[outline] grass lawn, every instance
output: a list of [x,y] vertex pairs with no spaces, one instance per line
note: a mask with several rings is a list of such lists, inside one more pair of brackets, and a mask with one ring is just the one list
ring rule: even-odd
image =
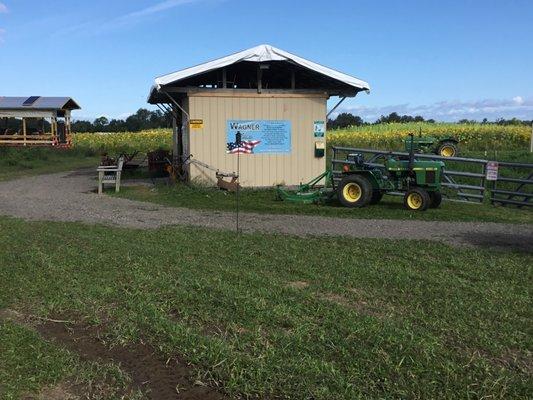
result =
[[[532,354],[531,297],[533,256],[526,254],[475,249],[462,249],[431,242],[305,238],[259,234],[237,236],[233,233],[176,227],[142,231],[71,223],[31,222],[0,218],[0,264],[0,309],[11,308],[27,314],[52,317],[71,316],[104,328],[106,342],[117,346],[143,340],[168,357],[178,355],[193,364],[204,382],[218,383],[228,394],[272,398],[312,399],[403,398],[527,398],[531,393]],[[75,354],[45,342],[28,328],[5,322],[0,324],[0,395],[9,400],[40,387],[70,381],[76,376],[89,380],[104,375],[120,386],[125,378],[111,366],[99,367],[79,362]]]
[[[297,214],[302,214],[352,218],[410,219],[425,220],[503,222],[510,223],[533,223],[533,210],[497,206],[446,202],[438,209],[430,209],[424,212],[411,212],[403,208],[402,198],[394,196],[385,196],[380,204],[359,209],[349,209],[341,206],[336,202],[326,205],[300,204],[276,200],[275,190],[248,190],[241,190],[241,202],[240,207],[242,211],[262,213]],[[179,185],[175,187],[162,184],[152,189],[146,186],[124,187],[117,196],[143,201],[152,202],[169,206],[211,210],[235,211],[236,206],[236,195],[212,188],[196,186]]]
[[69,149],[39,148],[0,148],[0,181],[9,179],[13,179],[24,176],[58,172],[71,170],[86,167],[96,167],[99,163],[99,158],[94,152],[89,150]]

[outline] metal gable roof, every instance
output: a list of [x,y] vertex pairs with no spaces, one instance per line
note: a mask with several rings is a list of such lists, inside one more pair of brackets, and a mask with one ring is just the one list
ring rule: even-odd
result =
[[82,108],[71,98],[69,97],[38,97],[31,105],[23,105],[30,97],[0,97],[0,109],[9,110],[17,109],[18,110],[73,110]]
[[269,45],[262,45],[205,63],[156,78],[154,85],[149,92],[158,91],[161,87],[174,84],[184,79],[231,65],[243,61],[254,62],[258,63],[272,61],[287,61],[295,64],[350,86],[358,90],[370,91],[370,85],[366,82],[354,77],[321,65]]

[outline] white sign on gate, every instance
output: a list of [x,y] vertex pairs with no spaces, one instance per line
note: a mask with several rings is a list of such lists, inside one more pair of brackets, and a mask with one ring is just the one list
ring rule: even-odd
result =
[[488,161],[486,165],[486,180],[489,181],[496,181],[498,178],[498,171],[499,167],[498,162],[494,161]]

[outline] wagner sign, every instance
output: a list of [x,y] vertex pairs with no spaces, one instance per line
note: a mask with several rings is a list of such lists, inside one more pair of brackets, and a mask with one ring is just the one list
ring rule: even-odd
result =
[[227,137],[226,144],[227,142],[226,152],[229,154],[249,154],[272,153],[291,153],[291,122],[286,120],[228,120],[226,133]]

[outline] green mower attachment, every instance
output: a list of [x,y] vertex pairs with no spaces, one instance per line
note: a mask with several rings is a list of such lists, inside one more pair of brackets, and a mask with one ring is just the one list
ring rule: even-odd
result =
[[[323,173],[304,184],[300,184],[297,190],[293,191],[285,189],[279,184],[276,189],[278,201],[279,200],[302,203],[304,204],[323,203],[331,199],[336,195],[332,187],[328,187],[326,186],[329,181],[333,185],[333,176],[332,171],[328,169]],[[326,185],[317,189],[316,185],[324,178]]]

